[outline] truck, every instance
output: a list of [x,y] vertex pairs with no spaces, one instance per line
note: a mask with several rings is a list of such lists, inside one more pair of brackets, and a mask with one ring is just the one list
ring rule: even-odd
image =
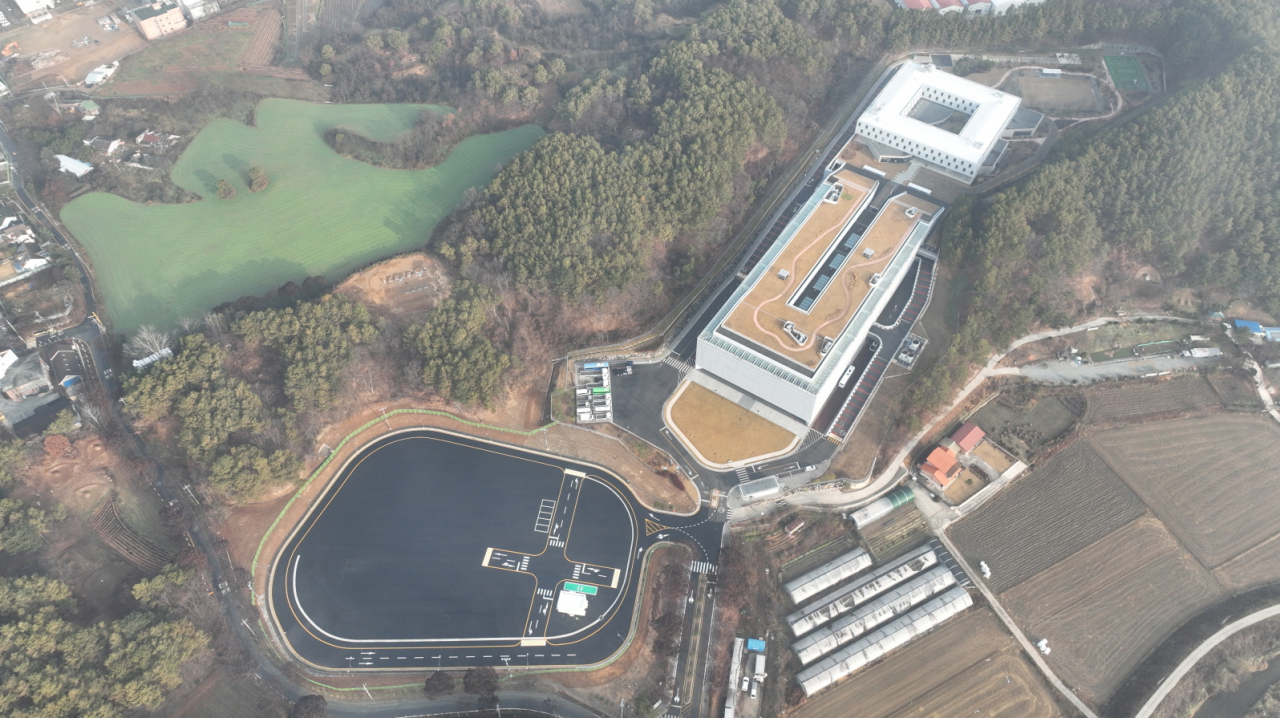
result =
[[762,680],[766,675],[765,669],[766,667],[766,659],[765,655],[761,653],[754,654],[754,677],[756,681]]

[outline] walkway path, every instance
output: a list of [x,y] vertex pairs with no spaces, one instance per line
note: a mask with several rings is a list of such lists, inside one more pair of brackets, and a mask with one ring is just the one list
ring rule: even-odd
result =
[[1204,641],[1171,672],[1139,711],[1135,714],[1135,718],[1149,718],[1162,701],[1193,666],[1218,645],[1232,635],[1248,627],[1267,619],[1280,616],[1280,604],[1257,611],[1228,625]]

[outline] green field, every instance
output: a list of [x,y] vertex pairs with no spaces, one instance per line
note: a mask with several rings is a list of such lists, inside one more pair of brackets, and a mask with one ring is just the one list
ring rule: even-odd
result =
[[1132,56],[1105,56],[1103,59],[1115,85],[1118,89],[1147,91],[1151,89],[1150,85],[1137,58]]
[[[89,252],[96,280],[116,332],[129,333],[142,324],[166,325],[180,318],[198,316],[214,306],[247,295],[259,295],[286,283],[321,274],[334,280],[373,260],[424,245],[436,223],[457,205],[467,188],[487,184],[498,165],[527,148],[544,133],[534,125],[467,139],[441,165],[420,171],[384,170],[336,155],[323,141],[323,134],[334,127],[348,127],[376,140],[388,141],[412,126],[425,105],[326,105],[268,98],[257,107],[255,128],[222,118],[207,125],[180,157],[171,173],[175,183],[206,198],[182,205],[142,205],[105,193],[90,193],[67,204],[61,220]],[[254,194],[246,186],[248,167],[260,164],[271,180],[267,190]],[[216,199],[214,187],[220,178],[235,185],[239,196],[227,201]]]

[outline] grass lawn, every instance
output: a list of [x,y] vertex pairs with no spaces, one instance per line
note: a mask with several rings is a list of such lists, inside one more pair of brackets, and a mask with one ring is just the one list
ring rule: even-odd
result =
[[187,69],[219,67],[223,68],[234,67],[245,53],[253,39],[255,31],[253,27],[234,27],[215,32],[203,32],[191,30],[159,42],[152,42],[142,51],[124,60],[116,79],[122,82],[154,79],[164,76],[176,68]]
[[[262,294],[285,283],[320,274],[334,280],[378,258],[423,246],[437,222],[455,207],[469,187],[487,184],[499,166],[543,136],[540,128],[532,126],[466,139],[441,165],[421,171],[384,170],[336,155],[323,141],[323,132],[341,125],[383,142],[410,128],[425,105],[327,105],[268,98],[257,107],[255,128],[222,118],[207,125],[180,157],[171,173],[175,183],[205,197],[199,202],[175,205],[142,205],[105,193],[89,193],[65,206],[61,219],[88,251],[115,331],[127,334],[142,324],[166,325],[180,318],[200,315],[214,306],[247,295]],[[261,165],[271,180],[268,189],[257,194],[247,191],[247,171],[251,165]],[[215,184],[224,178],[237,188],[238,197],[226,201],[215,198]]]
[[1146,91],[1151,89],[1145,75],[1137,58],[1132,56],[1105,56],[1103,60],[1117,88],[1123,90],[1135,90]]

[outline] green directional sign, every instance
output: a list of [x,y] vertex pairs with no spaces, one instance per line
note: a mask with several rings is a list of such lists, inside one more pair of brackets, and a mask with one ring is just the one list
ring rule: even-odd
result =
[[583,584],[572,582],[565,582],[563,590],[581,593],[589,595],[596,595],[598,590],[596,586]]

